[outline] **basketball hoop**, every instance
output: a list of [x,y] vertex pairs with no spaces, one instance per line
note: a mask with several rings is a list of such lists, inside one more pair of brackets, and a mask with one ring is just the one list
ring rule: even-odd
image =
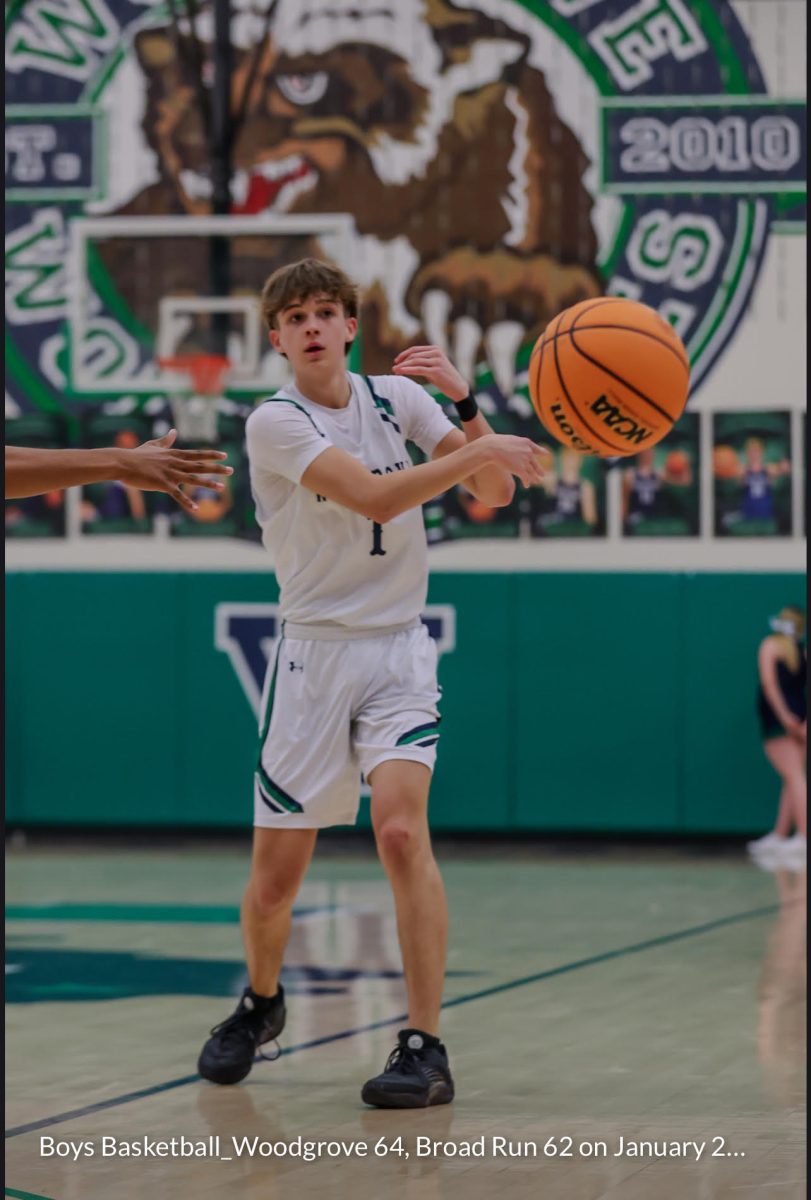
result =
[[181,441],[217,442],[217,420],[219,403],[224,397],[225,379],[231,366],[230,359],[225,355],[200,353],[157,358],[161,369],[186,375],[190,381],[189,389],[181,392],[170,392],[169,397],[174,421]]

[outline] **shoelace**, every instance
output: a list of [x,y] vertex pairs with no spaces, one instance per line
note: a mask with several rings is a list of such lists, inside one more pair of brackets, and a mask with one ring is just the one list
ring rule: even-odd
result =
[[256,1035],[245,1019],[247,1014],[243,1011],[237,1011],[210,1030],[211,1035],[219,1034],[226,1043],[230,1040],[244,1042],[248,1040],[257,1051],[257,1056],[262,1060],[271,1062],[275,1061],[280,1057],[282,1052],[278,1040],[274,1039],[270,1044],[276,1048],[275,1053],[268,1055],[256,1046]]
[[401,1073],[405,1074],[414,1073],[419,1073],[418,1066],[422,1061],[414,1050],[406,1046],[398,1045],[391,1053],[386,1063],[385,1072]]

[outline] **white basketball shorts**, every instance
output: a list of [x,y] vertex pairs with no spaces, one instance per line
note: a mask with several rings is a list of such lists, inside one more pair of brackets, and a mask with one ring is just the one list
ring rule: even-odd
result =
[[260,719],[260,748],[254,783],[254,824],[261,827],[314,828],[354,823],[357,815],[361,772],[367,779],[375,767],[386,760],[415,760],[433,769],[439,732],[439,690],[436,677],[437,647],[423,623],[398,632],[339,640],[291,637],[282,634],[271,657],[264,687]]

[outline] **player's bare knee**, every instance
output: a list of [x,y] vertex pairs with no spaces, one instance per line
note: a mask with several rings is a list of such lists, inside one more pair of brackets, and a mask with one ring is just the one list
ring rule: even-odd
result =
[[376,840],[381,860],[392,865],[405,864],[411,862],[420,852],[423,846],[423,840],[412,824],[399,818],[390,818],[383,821],[376,830]]
[[249,890],[250,901],[256,913],[265,917],[274,916],[290,907],[294,902],[298,886],[298,878],[289,876],[284,873],[280,873],[270,876],[253,876]]

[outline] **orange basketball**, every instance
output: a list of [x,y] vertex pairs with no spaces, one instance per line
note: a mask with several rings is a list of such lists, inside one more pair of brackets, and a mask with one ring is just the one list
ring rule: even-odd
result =
[[715,477],[721,479],[735,478],[741,469],[737,453],[732,446],[725,444],[718,444],[713,451],[713,469]]
[[496,515],[497,510],[484,504],[476,498],[472,497],[463,501],[468,518],[475,524],[485,524],[491,522]]
[[583,454],[606,457],[629,456],[656,444],[669,432],[684,410],[689,388],[689,363],[683,343],[668,322],[645,304],[618,297],[603,297],[581,302],[563,311],[550,323],[533,348],[529,368],[529,389],[533,406],[544,427],[563,444]]
[[665,471],[673,478],[678,479],[685,477],[689,474],[690,462],[686,452],[679,450],[673,450],[667,456],[665,463]]

